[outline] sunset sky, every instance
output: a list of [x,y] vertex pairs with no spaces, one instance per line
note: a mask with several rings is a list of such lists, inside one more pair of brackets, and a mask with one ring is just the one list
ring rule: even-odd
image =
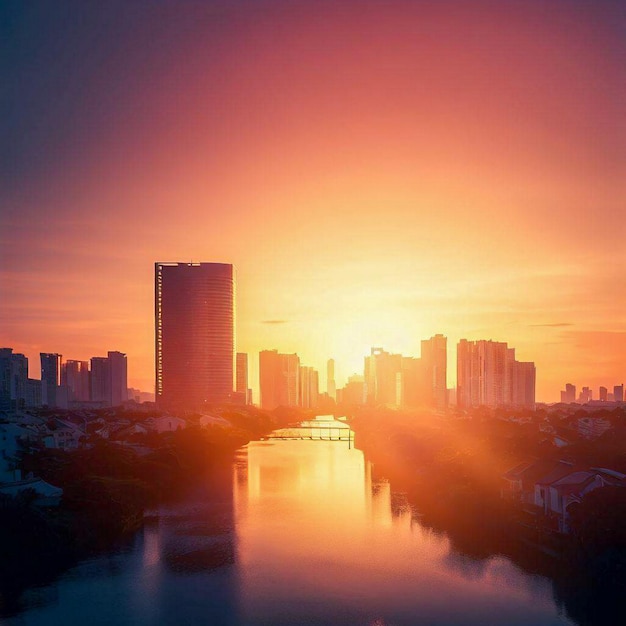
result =
[[116,349],[128,354],[130,386],[154,390],[153,274],[155,261],[233,262],[237,271],[237,350],[248,352],[255,377],[259,349],[298,352],[303,363],[319,368],[325,390],[325,361],[335,357],[338,385],[361,368],[371,345],[419,357],[419,341],[439,332],[449,337],[449,386],[455,385],[455,346],[460,338],[507,341],[519,358],[537,363],[537,400],[556,402],[565,383],[609,387],[626,381],[626,3],[609,1],[407,2],[249,0],[204,2],[12,2],[0,6],[2,77],[0,88],[0,343],[30,357],[30,377],[39,377],[39,352],[61,352],[64,358],[84,359]]

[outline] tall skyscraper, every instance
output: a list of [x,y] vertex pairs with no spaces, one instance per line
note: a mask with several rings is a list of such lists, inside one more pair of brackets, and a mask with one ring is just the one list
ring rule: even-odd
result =
[[251,404],[251,391],[248,387],[248,354],[238,352],[236,355],[236,382],[235,389],[239,402],[246,404]]
[[335,369],[335,362],[332,358],[327,361],[327,393],[330,398],[336,399],[336,392]]
[[307,409],[316,407],[318,403],[319,391],[319,375],[317,370],[309,366],[300,366],[299,370],[300,374],[299,389],[299,406]]
[[378,347],[372,347],[370,356],[365,356],[364,375],[366,388],[367,404],[397,407],[401,406],[403,393],[402,388],[402,354],[391,354]]
[[259,352],[259,370],[261,405],[263,409],[271,410],[280,406],[298,406],[300,397],[300,362],[297,354],[281,354],[274,350],[267,350]]
[[42,390],[41,397],[42,405],[50,407],[58,407],[60,398],[58,397],[59,393],[61,365],[62,355],[55,353],[40,353],[41,367],[41,384]]
[[457,347],[457,406],[462,409],[481,406],[493,407],[512,406],[527,408],[535,408],[535,367],[533,362],[523,363],[515,360],[513,349],[508,348],[507,343],[482,340],[476,341],[468,341],[462,338]]
[[90,400],[94,402],[98,402],[108,406],[111,398],[111,380],[110,363],[108,357],[92,357],[90,361],[91,366],[90,375]]
[[109,362],[110,390],[109,402],[112,407],[121,406],[128,398],[127,373],[127,356],[123,353],[115,351],[108,351],[107,356]]
[[565,390],[561,392],[561,403],[572,403],[576,402],[576,386],[572,384],[568,383],[565,386]]
[[66,386],[68,394],[68,402],[80,402],[89,401],[90,397],[89,363],[86,361],[72,360],[68,360],[61,366],[61,385]]
[[623,384],[618,386],[614,386],[613,391],[614,389],[614,401],[617,402],[623,402],[624,398],[624,388]]
[[447,338],[441,334],[437,334],[429,339],[421,341],[421,358],[423,371],[426,377],[426,390],[427,396],[426,401],[429,405],[441,410],[447,408]]
[[155,263],[155,354],[156,401],[160,407],[198,409],[210,404],[228,401],[233,393],[235,351],[234,338],[234,301],[235,283],[233,266],[229,264],[213,263]]

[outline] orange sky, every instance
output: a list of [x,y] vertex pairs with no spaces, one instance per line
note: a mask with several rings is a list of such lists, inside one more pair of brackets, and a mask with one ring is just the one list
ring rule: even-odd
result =
[[449,386],[455,384],[455,345],[460,338],[499,340],[517,348],[517,359],[537,362],[537,400],[556,401],[566,381],[594,387],[626,382],[626,318],[624,225],[626,190],[626,10],[615,2],[211,2],[179,7],[137,3],[86,7],[81,2],[61,9],[33,3],[29,9],[6,9],[10,56],[9,105],[3,119],[0,237],[0,344],[25,353],[31,359],[31,377],[39,374],[39,351],[59,351],[66,358],[86,359],[113,349],[128,353],[130,385],[153,389],[153,265],[155,261],[231,262],[237,267],[237,350],[249,352],[254,370],[260,349],[298,352],[303,363],[325,369],[326,358],[335,357],[338,383],[361,367],[371,345],[417,357],[420,340],[441,331],[449,337]]

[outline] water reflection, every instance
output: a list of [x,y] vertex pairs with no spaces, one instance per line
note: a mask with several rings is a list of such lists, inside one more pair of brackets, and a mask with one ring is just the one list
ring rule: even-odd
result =
[[374,624],[568,624],[555,605],[549,580],[529,576],[500,556],[478,562],[453,552],[448,537],[421,526],[404,498],[393,495],[388,482],[372,482],[371,467],[359,449],[349,449],[345,442],[278,441],[250,443],[237,460],[234,484],[237,557],[240,573],[240,613],[245,624]]
[[527,575],[502,556],[476,560],[455,552],[447,535],[423,526],[403,496],[392,492],[390,483],[373,479],[371,464],[346,441],[265,441],[251,443],[240,451],[233,469],[227,468],[221,490],[212,482],[195,491],[178,504],[156,510],[132,544],[121,550],[83,563],[54,584],[23,596],[25,611],[5,622],[12,626],[74,624],[158,625],[205,624],[231,626],[344,624],[366,626],[507,624],[543,626],[572,623],[559,613],[552,596],[552,584],[545,578]]

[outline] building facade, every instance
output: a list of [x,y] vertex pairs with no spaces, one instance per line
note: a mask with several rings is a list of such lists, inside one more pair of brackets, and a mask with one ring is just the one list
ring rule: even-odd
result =
[[280,406],[294,407],[299,405],[300,397],[300,361],[297,354],[282,354],[275,350],[267,350],[259,352],[259,375],[261,399],[260,400],[261,408],[271,410]]
[[484,406],[494,408],[498,407],[535,408],[535,381],[536,375],[534,363],[515,361],[515,351],[505,343],[488,340],[469,341],[462,338],[457,347],[457,406],[462,409]]
[[234,268],[231,264],[211,263],[155,263],[155,387],[157,404],[164,408],[200,409],[210,404],[230,401],[233,392],[235,351],[234,335],[235,311],[234,305],[235,285]]
[[42,405],[50,407],[60,407],[60,379],[62,355],[55,353],[40,353],[41,367],[41,397]]

